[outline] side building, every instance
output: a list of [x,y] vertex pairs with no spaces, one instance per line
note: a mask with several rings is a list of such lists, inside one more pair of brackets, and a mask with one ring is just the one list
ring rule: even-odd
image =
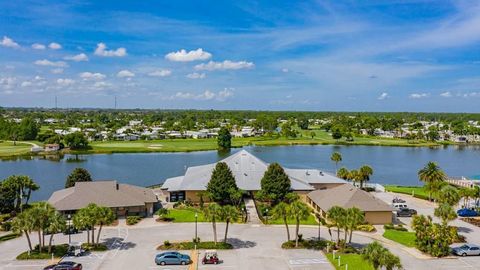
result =
[[117,216],[139,215],[140,216],[152,216],[154,212],[154,208],[158,202],[157,196],[154,194],[152,189],[126,184],[121,184],[114,180],[107,181],[76,182],[74,187],[58,190],[52,194],[48,201],[49,203],[62,213],[67,214],[73,213],[91,203],[111,208]]
[[[184,175],[167,179],[162,186],[162,190],[166,191],[170,202],[186,200],[196,203],[200,201],[199,193],[206,191],[209,180],[210,181],[212,173],[217,163],[215,163],[205,165],[189,167]],[[235,178],[237,186],[253,195],[261,189],[261,181],[269,164],[261,160],[245,150],[242,150],[220,161],[226,163],[232,172]],[[348,183],[346,181],[330,174],[321,171],[316,169],[293,169],[283,168],[290,179],[292,191],[298,193],[305,202],[307,195],[310,191],[328,189]]]

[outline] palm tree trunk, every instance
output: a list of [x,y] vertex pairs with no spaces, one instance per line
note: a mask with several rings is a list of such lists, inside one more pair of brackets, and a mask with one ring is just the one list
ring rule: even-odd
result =
[[87,229],[87,244],[90,244],[90,231],[91,230]]
[[217,238],[216,227],[216,223],[214,219],[212,222],[214,237],[214,242],[216,246],[217,243]]
[[348,233],[348,229],[346,226],[344,229],[344,239],[345,245],[347,242]]
[[91,233],[92,240],[92,244],[95,244],[95,237],[94,230],[94,226],[92,226],[92,235]]
[[295,247],[298,247],[298,242],[299,238],[298,240],[299,230],[299,219],[297,219],[296,226],[296,232],[295,243]]
[[287,241],[290,241],[290,236],[288,224],[287,219],[288,218],[284,217],[284,223],[286,228],[287,234]]
[[39,249],[39,253],[41,253],[41,249],[42,245],[40,244],[42,244],[41,237],[41,232],[39,229],[37,233],[38,235],[38,239],[39,245],[38,243]]
[[349,242],[347,243],[351,243],[352,240],[353,230],[350,230]]
[[337,247],[339,245],[340,241],[340,229],[337,225]]
[[48,253],[51,253],[52,249],[52,243],[54,234],[52,233],[50,236],[48,248]]
[[24,230],[26,231],[24,231],[26,236],[29,248],[30,251],[34,250],[32,248],[31,240],[28,232],[29,231]]
[[42,229],[42,248],[45,247],[45,233]]
[[33,190],[29,189],[28,188],[28,193],[27,193],[25,205],[26,204],[27,206],[31,195],[31,191]]
[[333,242],[333,238],[332,233],[330,225],[328,228],[328,232],[330,236],[331,240],[331,242]]
[[101,232],[103,225],[104,224],[100,224],[99,230],[97,234],[97,241],[96,241],[98,245],[99,241]]
[[227,219],[226,222],[226,226],[224,239],[224,243],[228,242],[227,241],[227,237],[229,225],[229,219]]

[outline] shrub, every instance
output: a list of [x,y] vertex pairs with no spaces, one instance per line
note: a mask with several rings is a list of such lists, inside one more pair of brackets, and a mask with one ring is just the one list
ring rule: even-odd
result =
[[138,216],[128,216],[126,220],[126,224],[129,225],[134,225],[141,221],[142,219],[142,217]]
[[384,227],[385,230],[391,230],[404,231],[408,231],[408,229],[404,228],[402,224],[396,225],[395,225],[391,223],[389,224],[385,224]]
[[167,240],[164,241],[164,246],[169,247],[171,246],[171,243]]
[[107,245],[106,245],[102,243],[90,244],[92,243],[83,243],[82,246],[83,249],[87,251],[107,251],[108,249]]
[[330,241],[322,240],[299,240],[299,244],[298,247],[295,247],[295,242],[296,241],[292,240],[290,241],[284,242],[281,247],[284,249],[307,249],[322,250],[326,248],[329,242]]
[[[52,256],[45,247],[40,254],[38,251],[38,245],[36,245],[33,251],[30,251],[30,256],[28,251],[26,251],[20,254],[15,258],[18,260],[28,260],[47,259],[51,259]],[[68,249],[68,244],[64,244],[60,245],[52,246],[52,253],[54,254],[54,258],[59,258],[63,257],[66,253]]]
[[21,236],[21,234],[14,233],[10,233],[5,235],[4,235],[0,237],[0,242],[1,242],[13,239]]
[[217,244],[216,245],[213,241],[201,242],[186,242],[170,243],[169,241],[165,241],[164,244],[157,247],[157,250],[168,250],[172,249],[179,250],[191,250],[195,249],[195,247],[198,249],[233,249],[233,246],[231,244],[222,242],[217,242]]
[[358,225],[356,229],[356,230],[361,231],[368,232],[372,232],[376,231],[375,227],[372,225],[368,224],[364,224],[362,225]]

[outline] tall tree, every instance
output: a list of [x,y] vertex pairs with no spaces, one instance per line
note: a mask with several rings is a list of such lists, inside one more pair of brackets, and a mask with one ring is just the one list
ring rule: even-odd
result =
[[[349,230],[349,236],[348,243],[351,243],[353,232],[357,227],[357,226],[362,224],[364,222],[365,218],[364,219],[364,214],[359,208],[354,207],[346,209],[346,222],[345,227],[348,232]],[[345,243],[347,243],[347,239],[345,239]]]
[[363,188],[363,183],[370,180],[370,176],[373,175],[373,170],[370,166],[366,165],[364,165],[359,169],[360,179],[360,188]]
[[39,189],[39,187],[30,177],[23,175],[12,175],[7,178],[1,182],[2,190],[6,195],[10,196],[14,195],[14,208],[16,211],[20,211],[23,204],[23,199],[26,198],[25,204],[27,204],[31,196],[31,192]]
[[442,187],[438,193],[437,197],[437,201],[440,203],[445,203],[454,206],[459,203],[460,199],[460,195],[457,189],[457,188],[454,187],[450,185],[444,185],[446,186]]
[[440,218],[444,224],[446,224],[450,221],[455,219],[457,217],[457,213],[456,215],[455,211],[451,205],[447,203],[442,203],[434,210],[434,214],[435,216]]
[[96,221],[96,225],[99,225],[99,229],[97,233],[97,241],[96,239],[97,244],[99,243],[101,232],[104,225],[108,225],[112,224],[115,220],[116,218],[114,212],[109,207],[99,206],[96,210],[96,214],[97,218]]
[[429,200],[433,199],[432,198],[432,193],[437,192],[441,186],[442,184],[446,179],[446,175],[435,162],[428,162],[426,166],[418,171],[418,176],[421,181],[424,182],[429,193]]
[[337,177],[341,178],[345,180],[348,180],[349,178],[349,174],[350,172],[344,167],[340,168],[337,172]]
[[338,163],[342,161],[342,156],[339,152],[336,152],[332,153],[332,154],[330,158],[335,164],[335,169],[337,175],[338,172]]
[[75,133],[67,134],[64,138],[65,145],[67,145],[70,149],[75,150],[87,149],[88,147],[88,140],[83,133],[79,132],[73,132]]
[[271,163],[268,167],[264,174],[263,178],[261,180],[261,192],[266,195],[276,203],[281,202],[290,191],[291,187],[291,183],[289,178],[282,167],[277,163]]
[[331,225],[337,228],[337,247],[340,243],[340,229],[344,227],[344,223],[346,214],[346,210],[343,208],[339,206],[333,206],[328,210],[326,216]]
[[294,219],[296,224],[295,237],[295,247],[298,247],[299,237],[299,233],[300,221],[305,220],[309,217],[310,213],[310,210],[306,204],[298,200],[290,204],[289,210],[290,214],[290,216]]
[[67,178],[65,185],[65,188],[67,188],[75,186],[75,183],[78,182],[91,182],[92,180],[90,173],[86,169],[82,168],[75,168],[70,174]]
[[233,206],[229,205],[226,205],[222,207],[221,211],[221,215],[220,215],[222,220],[225,220],[226,223],[224,240],[225,244],[227,241],[227,237],[229,228],[229,224],[238,220],[239,216],[239,212],[237,208]]
[[223,127],[219,130],[217,139],[218,149],[222,151],[229,150],[230,150],[231,146],[231,141],[232,137],[229,130],[225,127]]
[[30,212],[30,209],[19,214],[13,219],[12,224],[12,231],[19,234],[24,233],[26,237],[30,251],[33,251],[32,244],[30,236],[30,234],[34,228],[33,225],[33,218]]
[[52,246],[53,238],[55,234],[63,231],[66,229],[66,221],[63,215],[55,211],[56,212],[51,212],[48,218],[48,225],[46,229],[50,235],[50,237],[48,245],[48,253],[52,253]]
[[284,223],[286,229],[287,235],[287,241],[290,241],[290,234],[288,224],[288,219],[291,217],[289,204],[288,204],[284,202],[281,202],[274,206],[274,207],[271,214],[273,219],[281,219]]
[[223,204],[232,203],[232,198],[231,193],[239,190],[238,189],[235,179],[228,165],[224,162],[218,162],[215,167],[212,173],[211,178],[207,186],[207,191],[208,195],[212,201]]
[[221,217],[221,215],[222,207],[216,203],[211,203],[205,208],[204,209],[204,215],[206,219],[207,220],[212,222],[212,225],[214,237],[214,243],[217,244],[217,236],[216,223]]
[[366,260],[370,262],[375,270],[380,269],[383,267],[388,270],[399,269],[403,269],[399,258],[393,254],[391,252],[376,241],[374,241],[365,247],[362,253],[362,257]]

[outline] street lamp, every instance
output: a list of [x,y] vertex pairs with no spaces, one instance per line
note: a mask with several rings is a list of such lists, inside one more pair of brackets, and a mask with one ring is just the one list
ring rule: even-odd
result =
[[195,213],[195,242],[199,241],[198,240],[197,233],[197,227],[198,213]]
[[265,212],[266,210],[266,224],[268,224],[268,208],[266,208]]
[[71,222],[72,222],[71,218],[71,214],[68,214],[67,217],[68,226],[68,230],[69,244],[71,243]]

